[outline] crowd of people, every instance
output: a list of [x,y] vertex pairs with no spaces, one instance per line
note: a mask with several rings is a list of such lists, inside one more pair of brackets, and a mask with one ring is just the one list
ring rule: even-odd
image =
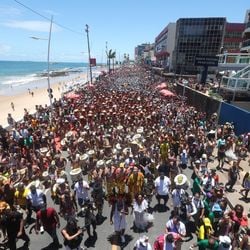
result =
[[[183,242],[189,242],[196,234],[198,243],[190,244],[190,248],[209,249],[250,249],[250,231],[248,227],[247,211],[239,203],[232,207],[226,196],[226,192],[234,192],[233,188],[239,177],[242,161],[247,159],[250,148],[250,133],[237,137],[229,123],[218,127],[216,114],[209,117],[186,104],[180,96],[167,97],[160,94],[156,87],[162,79],[156,77],[149,71],[138,66],[132,65],[123,67],[110,74],[100,76],[96,84],[81,86],[77,92],[66,94],[59,100],[54,100],[52,107],[37,106],[36,114],[30,114],[25,110],[23,120],[19,123],[13,122],[8,130],[0,127],[0,212],[0,224],[5,245],[12,250],[16,249],[16,240],[22,238],[28,250],[30,238],[25,232],[33,222],[32,213],[36,213],[35,233],[47,232],[52,238],[52,249],[62,248],[57,233],[61,220],[66,220],[67,224],[61,231],[66,249],[80,249],[84,232],[90,237],[95,236],[97,226],[104,222],[103,205],[108,202],[110,209],[109,222],[113,225],[116,238],[121,246],[127,245],[125,234],[130,234],[127,225],[127,217],[133,215],[133,228],[135,232],[147,234],[154,221],[154,213],[167,211],[172,207],[171,215],[165,226],[165,230],[159,229],[159,237],[152,239],[145,235],[139,238],[134,245],[135,250],[149,249],[162,250],[181,249]],[[220,183],[218,172],[224,171],[224,160],[230,161],[231,166],[228,172],[228,183]],[[243,187],[240,191],[247,202],[250,185],[250,175],[246,173],[243,180]],[[48,205],[45,189],[49,189],[55,206]],[[78,217],[84,217],[84,225],[80,225]],[[217,168],[211,167],[218,160]],[[191,170],[191,178],[188,177]]]

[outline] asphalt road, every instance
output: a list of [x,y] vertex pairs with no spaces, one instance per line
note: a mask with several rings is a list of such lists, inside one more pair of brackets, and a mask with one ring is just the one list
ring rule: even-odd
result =
[[[171,211],[154,211],[153,214],[155,219],[152,227],[148,229],[148,233],[135,233],[131,228],[133,225],[133,216],[129,214],[127,217],[127,226],[125,238],[126,238],[126,242],[121,249],[125,249],[132,250],[135,242],[139,237],[145,234],[149,237],[151,245],[160,233],[164,233],[165,225],[169,218],[172,208],[173,210],[171,197],[167,204]],[[86,232],[83,237],[82,246],[88,249],[107,250],[112,248],[112,243],[116,238],[112,236],[113,232],[113,227],[109,222],[110,209],[109,205],[105,202],[103,214],[106,218],[101,225],[97,225],[97,233],[96,237],[89,238]],[[41,234],[36,235],[34,229],[29,235],[31,240],[30,249],[34,250],[47,249],[44,247],[49,246],[49,244],[53,241],[47,233]],[[46,189],[48,201],[48,206],[55,207],[57,211],[59,210],[57,205],[54,204],[50,197],[50,191]],[[61,218],[60,220],[61,224],[61,228],[58,231],[58,235],[61,243],[63,244],[63,238],[62,240],[61,230],[66,224],[65,220]],[[188,242],[183,242],[182,249],[188,249],[190,245],[196,241],[196,237],[194,234],[194,238]],[[235,194],[230,194],[230,201],[234,203],[238,202],[239,196]],[[183,173],[191,180],[191,176],[192,170],[187,168]],[[18,249],[21,250],[23,242],[20,239],[17,243]],[[79,226],[83,226],[84,224],[83,218],[79,218]],[[154,197],[151,206],[153,209],[156,204],[156,200]],[[217,161],[213,163],[209,163],[209,167],[213,167],[216,165]],[[222,174],[222,178],[226,181],[226,173]],[[70,166],[68,162],[66,170],[69,172]],[[246,209],[249,209],[249,204],[245,204]],[[26,229],[28,234],[32,226],[28,229]],[[35,217],[35,214],[32,215]],[[63,245],[63,249],[65,248]]]

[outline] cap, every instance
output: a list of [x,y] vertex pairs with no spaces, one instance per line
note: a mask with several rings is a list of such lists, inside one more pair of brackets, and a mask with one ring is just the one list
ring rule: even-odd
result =
[[211,223],[209,218],[204,218],[203,221],[205,226],[210,227],[212,227]]
[[231,240],[229,236],[225,235],[226,236],[219,236],[219,239],[220,243],[225,243],[229,245],[231,244]]
[[200,164],[202,162],[200,160],[196,160],[195,163],[196,164]]
[[217,203],[215,203],[212,208],[212,212],[217,212],[215,211],[220,212],[222,211],[222,210],[219,204]]

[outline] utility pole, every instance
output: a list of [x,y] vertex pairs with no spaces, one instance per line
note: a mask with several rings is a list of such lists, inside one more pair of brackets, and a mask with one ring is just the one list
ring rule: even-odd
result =
[[106,40],[106,49],[107,63],[107,72],[109,72],[109,62],[108,59],[109,61],[108,56],[108,43]]
[[89,27],[86,23],[86,29],[85,30],[87,34],[87,40],[88,48],[89,62],[90,77],[90,82],[92,85],[92,74],[91,59],[90,52],[89,37]]
[[51,90],[52,92],[50,85],[50,48],[51,36],[52,26],[53,20],[53,16],[51,16],[50,28],[49,33],[48,43],[47,60],[47,76],[49,97],[50,103],[51,115],[52,117],[52,109],[53,111],[52,102],[52,95]]

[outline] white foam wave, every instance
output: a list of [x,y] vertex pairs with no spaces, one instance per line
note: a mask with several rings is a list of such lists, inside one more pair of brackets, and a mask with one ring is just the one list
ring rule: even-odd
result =
[[5,77],[1,82],[2,85],[9,85],[14,87],[31,83],[45,78],[46,77],[39,77],[35,74],[29,74],[31,75],[21,76],[17,76]]

